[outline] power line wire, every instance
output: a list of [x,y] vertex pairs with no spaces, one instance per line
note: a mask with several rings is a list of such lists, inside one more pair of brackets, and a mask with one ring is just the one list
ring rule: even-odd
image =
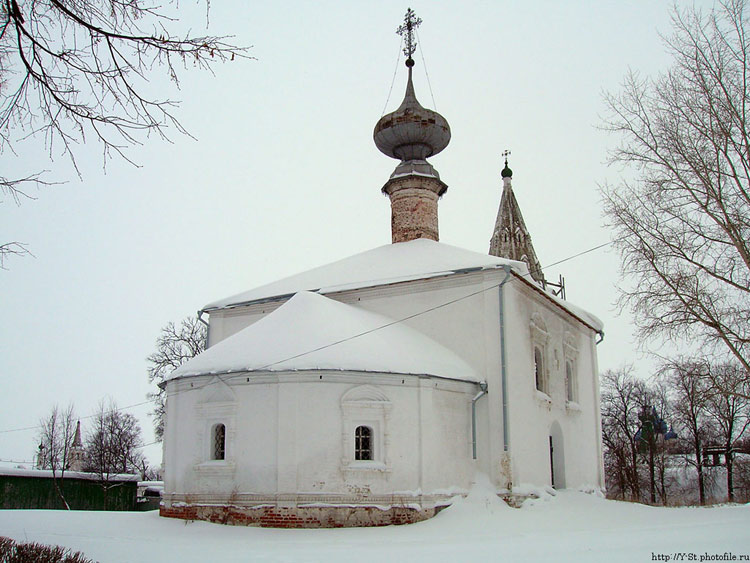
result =
[[437,108],[430,80],[429,75],[427,68],[426,63],[421,45],[421,40],[419,36],[418,32],[415,27],[415,31],[417,38],[417,46],[419,50],[425,72],[430,93],[433,104],[433,108],[437,111]]
[[[613,241],[609,241],[609,242],[598,245],[576,254],[543,267],[542,269],[552,267],[568,261],[578,257],[613,244]],[[530,276],[530,274],[525,274],[525,276]]]
[[385,114],[392,92],[395,82],[400,60],[402,46],[403,44],[403,37],[400,42],[396,62],[396,63],[392,80],[386,101],[382,112],[381,117]]
[[[148,400],[122,407],[120,407],[107,411],[107,414],[124,411],[139,406],[152,403],[154,401]],[[28,427],[12,429],[0,430],[0,434],[23,431],[40,429],[43,425],[37,425]],[[99,413],[92,414],[80,417],[76,417],[77,420],[84,420],[92,418],[99,415]]]

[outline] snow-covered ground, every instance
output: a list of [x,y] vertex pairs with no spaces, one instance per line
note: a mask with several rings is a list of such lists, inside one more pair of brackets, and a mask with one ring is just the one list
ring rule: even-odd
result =
[[134,513],[0,510],[0,535],[70,547],[102,562],[160,561],[185,563],[195,561],[263,561],[306,562],[425,561],[432,562],[536,561],[577,562],[708,560],[700,557],[729,554],[738,561],[750,556],[750,505],[697,508],[660,508],[605,500],[595,495],[568,491],[526,502],[520,509],[510,508],[488,491],[487,487],[475,486],[467,498],[461,499],[429,521],[411,525],[376,528],[289,530],[237,527],[160,518],[156,512]]

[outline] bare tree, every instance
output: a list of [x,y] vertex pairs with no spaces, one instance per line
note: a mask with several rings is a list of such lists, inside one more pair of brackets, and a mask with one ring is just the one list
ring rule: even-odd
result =
[[66,509],[70,510],[70,507],[64,496],[64,480],[65,472],[69,465],[71,448],[75,433],[76,425],[73,404],[63,409],[55,405],[48,416],[40,420],[39,442],[37,464],[40,469],[48,469],[52,470],[53,485],[56,492]]
[[671,462],[670,431],[664,418],[672,409],[672,400],[669,387],[658,381],[650,383],[636,377],[631,367],[625,367],[615,371],[608,371],[602,374],[602,387],[601,404],[605,470],[608,494],[614,498],[627,498],[635,501],[656,503],[657,499],[666,504],[676,481],[670,471]]
[[[139,0],[79,0],[72,2],[57,0],[0,0],[0,154],[14,154],[14,145],[21,139],[39,135],[44,139],[51,156],[62,153],[75,165],[75,148],[94,139],[102,148],[105,161],[115,154],[126,158],[125,147],[140,143],[151,133],[166,139],[168,131],[186,132],[173,113],[175,102],[158,97],[149,82],[159,70],[177,85],[179,67],[191,66],[210,69],[214,63],[247,56],[246,49],[232,45],[224,37],[179,35],[173,30],[177,11]],[[18,201],[27,195],[26,188],[42,181],[36,172],[17,178],[0,175],[0,190]],[[20,243],[0,244],[0,257],[5,257],[24,248]]]
[[[748,394],[747,386],[748,378],[747,372],[735,363],[725,364],[711,366],[712,376],[710,380],[716,382],[716,388],[712,390],[707,406],[708,413],[713,419],[717,427],[716,439],[725,450],[727,477],[727,493],[729,502],[734,502],[733,463],[733,452],[738,442],[744,435],[750,425],[750,400],[745,398]],[[731,392],[726,390],[737,388],[738,392]]]
[[156,439],[161,440],[164,432],[165,393],[163,385],[167,376],[186,361],[196,356],[206,348],[207,330],[206,325],[195,317],[186,317],[177,327],[172,321],[163,327],[156,343],[157,350],[146,359],[149,365],[147,370],[149,382],[157,384],[158,391],[148,394],[149,398],[154,399],[155,407],[153,413]]
[[655,504],[657,496],[663,505],[667,505],[676,480],[670,472],[672,453],[670,433],[670,426],[666,419],[671,418],[674,406],[673,393],[671,388],[664,380],[656,379],[647,386],[644,396],[645,402],[644,408],[649,408],[651,430],[647,433],[642,422],[641,429],[641,438],[645,451],[644,457],[649,468],[651,502]]
[[621,305],[632,310],[643,342],[655,337],[684,338],[702,344],[704,350],[731,357],[750,373],[750,244],[750,133],[748,129],[750,43],[747,36],[746,0],[724,0],[707,15],[693,7],[682,10],[676,7],[672,19],[674,33],[664,40],[674,60],[670,70],[651,80],[631,72],[619,93],[605,97],[609,112],[603,127],[620,135],[622,142],[611,154],[611,161],[632,169],[636,179],[602,187],[605,215],[614,232],[613,240],[622,257]]
[[615,489],[620,496],[634,500],[641,500],[642,490],[642,479],[639,473],[639,461],[638,443],[636,436],[640,427],[639,415],[643,404],[645,404],[645,384],[634,376],[632,368],[628,367],[615,371],[608,371],[602,374],[602,385],[601,404],[603,441],[605,448],[604,456],[609,490]]
[[92,426],[86,440],[85,465],[86,471],[96,473],[99,477],[99,481],[104,490],[106,507],[108,490],[120,484],[111,485],[112,476],[124,473],[139,473],[143,465],[144,458],[140,450],[142,445],[141,430],[136,418],[132,414],[119,411],[116,404],[111,398],[108,402],[101,401],[97,412],[94,416]]
[[708,380],[705,376],[709,370],[708,364],[704,361],[684,359],[677,359],[669,362],[661,368],[660,375],[666,379],[675,395],[672,410],[680,429],[681,440],[687,444],[690,453],[685,455],[685,461],[696,470],[700,505],[706,504],[706,486],[702,460],[702,454],[703,448],[710,436],[708,409],[708,403],[711,393]]

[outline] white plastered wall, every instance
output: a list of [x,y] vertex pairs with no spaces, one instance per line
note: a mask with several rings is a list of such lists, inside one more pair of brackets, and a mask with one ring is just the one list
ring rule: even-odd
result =
[[[390,374],[364,374],[333,372],[278,373],[218,378],[214,377],[195,377],[169,383],[170,405],[166,439],[170,457],[165,478],[165,492],[204,502],[223,501],[235,494],[267,495],[283,502],[286,495],[321,495],[346,495],[361,501],[363,496],[422,491],[427,494],[452,487],[469,488],[475,467],[471,456],[469,403],[475,386],[468,383]],[[352,445],[346,434],[358,425],[371,426],[375,432],[375,458],[372,463],[353,462]],[[226,460],[210,460],[210,429],[216,421],[227,425]],[[229,389],[215,400],[214,387]],[[355,401],[345,401],[355,391]]]
[[[550,435],[554,437],[556,486],[575,488],[586,486],[602,487],[598,379],[594,342],[596,335],[592,330],[517,280],[506,286],[507,339],[508,363],[509,423],[514,485],[526,483],[537,485],[551,484],[550,453],[549,441]],[[548,334],[544,352],[549,394],[537,392],[534,370],[533,337],[530,322],[535,314],[543,319]],[[573,356],[575,361],[577,385],[576,402],[567,401],[565,383],[565,358]],[[564,346],[566,336],[575,346],[575,355]]]
[[[474,465],[489,475],[498,488],[525,483],[550,484],[549,437],[553,423],[559,424],[564,460],[565,487],[588,485],[602,486],[601,451],[595,337],[594,331],[513,277],[505,286],[505,323],[509,432],[509,452],[505,452],[503,439],[499,305],[497,285],[507,276],[504,270],[490,270],[330,294],[326,296],[397,320],[436,308],[403,321],[461,356],[488,385],[488,394],[477,401],[477,460]],[[255,478],[237,477],[237,486],[269,488],[274,478],[276,490],[310,490],[331,491],[342,483],[341,461],[330,462],[331,454],[341,448],[342,410],[334,399],[344,393],[352,381],[329,392],[302,386],[278,385],[269,381],[266,392],[237,390],[247,408],[270,419],[276,416],[276,428],[268,432],[274,436],[276,449],[283,441],[275,432],[282,432],[299,445],[296,452],[278,451],[278,458],[253,458],[252,464],[262,464]],[[407,397],[388,383],[386,394],[394,405],[388,428],[397,428],[404,440],[389,448],[393,470],[364,484],[380,491],[384,480],[392,490],[411,490],[416,481],[425,487],[438,487],[446,481],[434,469],[458,460],[449,473],[457,476],[456,483],[465,481],[464,453],[471,457],[471,397],[479,390],[477,385],[462,384],[467,391],[432,393],[427,385],[413,386]],[[211,345],[249,325],[280,306],[283,302],[271,302],[211,313]],[[546,353],[550,392],[548,400],[536,392],[533,373],[533,352],[529,321],[534,312],[543,317],[549,333]],[[577,406],[566,403],[564,382],[566,333],[575,343],[578,386]],[[338,439],[315,441],[317,449],[306,450],[304,420],[317,417],[336,432]],[[464,451],[448,456],[440,444],[446,435],[452,443],[462,443]],[[364,472],[347,472],[345,482],[357,487]],[[303,466],[299,471],[284,470],[270,478],[276,467],[288,467],[293,459]],[[302,396],[306,399],[292,412],[275,405],[297,404]],[[251,441],[240,446],[247,451],[260,451]],[[237,426],[253,423],[239,414]],[[180,404],[180,412],[193,408]],[[329,462],[310,461],[321,457]]]

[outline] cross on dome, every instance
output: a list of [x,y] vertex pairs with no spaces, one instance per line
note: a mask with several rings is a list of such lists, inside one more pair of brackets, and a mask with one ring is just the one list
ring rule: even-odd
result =
[[420,18],[416,17],[414,11],[409,7],[404,17],[404,23],[398,27],[396,33],[406,40],[406,45],[403,50],[405,56],[407,57],[406,66],[410,67],[414,65],[412,57],[416,49],[417,44],[414,35],[417,27],[421,25],[422,21]]
[[[421,19],[417,18],[412,10],[408,9],[402,25],[398,27],[397,34],[405,36],[406,46],[403,53],[407,56],[408,77],[406,90],[403,102],[397,110],[382,117],[375,126],[374,139],[377,148],[386,155],[404,162],[421,161],[442,151],[450,142],[450,128],[445,118],[436,112],[423,107],[416,98],[412,78],[412,69],[414,62],[411,56],[417,48],[413,33],[421,23]],[[432,174],[434,170],[426,171]]]
[[512,152],[506,149],[502,154],[504,158],[504,162],[505,166],[501,172],[501,178],[512,178],[512,171],[508,165],[508,157]]

